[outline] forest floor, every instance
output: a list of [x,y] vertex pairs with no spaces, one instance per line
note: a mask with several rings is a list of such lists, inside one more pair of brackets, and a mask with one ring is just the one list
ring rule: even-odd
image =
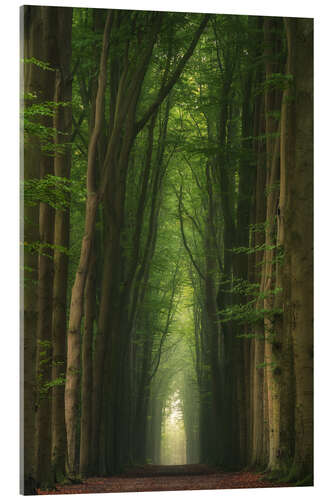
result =
[[255,472],[226,472],[220,469],[200,464],[186,465],[156,466],[150,465],[129,468],[120,475],[109,477],[97,477],[85,479],[80,484],[62,485],[57,485],[56,490],[50,491],[44,491],[38,490],[38,495],[53,494],[103,493],[116,492],[133,492],[189,490],[254,488],[289,487],[292,485],[285,483],[276,483],[265,480],[263,475]]

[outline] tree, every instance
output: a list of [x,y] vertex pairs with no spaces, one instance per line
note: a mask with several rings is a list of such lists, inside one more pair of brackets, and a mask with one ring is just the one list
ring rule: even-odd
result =
[[[38,310],[37,305],[37,292],[38,260],[37,253],[32,251],[31,245],[38,241],[38,205],[29,203],[25,195],[24,200],[24,302],[24,408],[24,429],[23,433],[24,457],[24,493],[33,493],[36,487],[35,450],[35,416],[36,394],[36,357],[36,331]],[[28,181],[39,178],[39,167],[40,147],[38,138],[29,132],[24,141],[24,180]],[[24,16],[24,54],[27,58],[36,57],[40,60],[40,55],[35,52],[39,46],[36,16],[32,16],[28,7],[23,10]],[[34,93],[41,69],[35,64],[25,64],[24,71],[24,90],[26,98]],[[24,104],[26,108],[30,105],[27,99]]]
[[290,20],[285,19],[292,74],[290,112],[286,135],[286,169],[285,173],[286,195],[283,217],[287,228],[284,247],[287,265],[284,281],[288,295],[286,299],[287,311],[287,328],[291,328],[295,377],[295,441],[294,470],[291,474],[302,478],[313,475],[313,278],[313,118],[313,21],[309,19]]
[[[69,216],[69,192],[65,199],[65,206],[57,209],[55,213],[54,232],[54,254],[53,258],[54,270],[53,293],[52,340],[52,380],[53,384],[52,393],[52,466],[56,482],[65,477],[66,437],[64,413],[64,378],[66,366],[67,299],[69,235],[70,231]],[[57,23],[57,53],[55,91],[54,101],[56,106],[54,125],[56,132],[55,142],[54,175],[66,184],[70,177],[71,163],[71,149],[70,144],[72,128],[72,111],[71,107],[72,93],[71,50],[72,8],[58,8],[52,11],[53,21]]]

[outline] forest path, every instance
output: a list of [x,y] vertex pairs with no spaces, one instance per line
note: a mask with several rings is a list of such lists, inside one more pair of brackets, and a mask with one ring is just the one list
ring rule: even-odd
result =
[[55,491],[48,492],[39,490],[37,494],[63,494],[125,492],[164,491],[187,490],[217,489],[254,488],[277,487],[290,486],[290,484],[282,483],[273,483],[264,479],[262,474],[247,471],[233,472],[225,472],[220,469],[200,464],[182,465],[159,466],[149,465],[145,466],[128,468],[123,474],[111,477],[101,477],[89,478],[85,480],[80,484],[64,485],[58,485]]

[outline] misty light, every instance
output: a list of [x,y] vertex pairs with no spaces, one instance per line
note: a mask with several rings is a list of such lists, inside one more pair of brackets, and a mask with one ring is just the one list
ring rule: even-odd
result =
[[186,441],[182,406],[182,402],[179,396],[179,391],[177,390],[169,399],[165,408],[164,414],[162,436],[161,459],[161,464],[166,465],[178,465],[186,463]]

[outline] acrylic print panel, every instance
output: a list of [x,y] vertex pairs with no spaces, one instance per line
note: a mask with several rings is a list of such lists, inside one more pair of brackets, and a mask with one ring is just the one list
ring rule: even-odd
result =
[[309,486],[313,485],[313,252],[313,19],[306,18],[159,10],[106,9],[33,5],[22,7],[22,68],[24,95],[22,148],[24,180],[24,246],[22,288],[24,296],[23,378],[22,493],[35,494],[209,490]]

